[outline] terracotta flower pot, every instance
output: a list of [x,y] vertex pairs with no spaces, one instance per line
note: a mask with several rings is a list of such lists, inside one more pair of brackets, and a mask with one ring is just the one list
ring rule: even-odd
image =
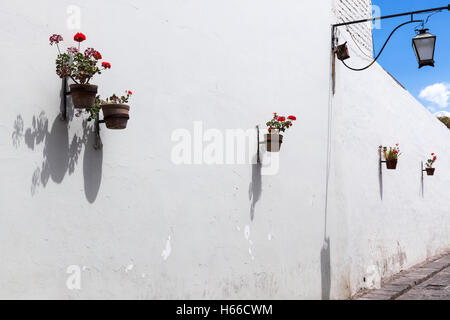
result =
[[127,125],[127,122],[129,118],[129,113],[130,107],[125,104],[114,104],[110,103],[108,104],[102,104],[101,106],[106,126],[109,129],[125,129]]
[[97,93],[98,87],[97,85],[85,84],[70,84],[70,92],[72,97],[73,105],[74,103],[74,108],[83,109],[85,108],[88,109],[92,108],[95,102],[96,97]]
[[433,176],[435,171],[435,168],[426,168],[427,175],[429,176]]
[[283,141],[283,135],[277,134],[266,134],[266,148],[268,152],[279,152],[281,145]]
[[387,169],[394,170],[396,169],[397,163],[398,160],[396,159],[392,160],[386,160],[386,163]]

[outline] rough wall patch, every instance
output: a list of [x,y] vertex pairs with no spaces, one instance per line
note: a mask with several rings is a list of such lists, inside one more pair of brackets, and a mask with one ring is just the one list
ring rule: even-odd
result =
[[166,246],[161,255],[165,262],[168,259],[171,254],[172,249],[171,246],[171,236],[169,236],[166,242]]

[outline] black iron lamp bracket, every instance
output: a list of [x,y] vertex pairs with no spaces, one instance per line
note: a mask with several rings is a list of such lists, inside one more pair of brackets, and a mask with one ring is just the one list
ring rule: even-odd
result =
[[[374,21],[387,19],[399,17],[404,16],[411,16],[411,21],[414,21],[414,15],[426,13],[430,12],[434,12],[447,10],[450,11],[450,4],[444,7],[443,7],[428,9],[416,11],[408,12],[397,14],[378,17],[359,20],[345,22],[334,24],[332,26],[333,31],[338,27],[343,26],[362,23],[369,22],[374,22]],[[333,34],[334,36],[334,31]]]
[[[351,25],[356,24],[369,22],[373,22],[379,20],[394,18],[405,16],[410,16],[411,20],[401,24],[393,30],[377,56],[372,63],[367,66],[363,68],[353,68],[348,66],[344,61],[346,59],[340,59],[346,67],[354,71],[362,71],[367,69],[373,65],[378,59],[389,41],[394,33],[401,27],[408,24],[413,23],[419,22],[423,25],[429,20],[427,19],[426,21],[422,20],[414,20],[414,16],[420,14],[431,12],[441,12],[445,10],[450,11],[450,4],[444,7],[428,9],[397,14],[378,17],[359,20],[345,22],[334,24],[332,26],[332,50],[333,54],[338,53],[337,48],[338,40],[336,37],[336,30],[338,27]],[[342,47],[340,51],[344,50]],[[345,47],[345,44],[342,46]]]

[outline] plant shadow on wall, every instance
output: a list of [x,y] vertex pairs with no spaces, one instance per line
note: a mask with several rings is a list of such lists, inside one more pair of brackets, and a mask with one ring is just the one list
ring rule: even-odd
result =
[[[42,164],[36,168],[31,178],[31,193],[34,197],[40,187],[45,188],[50,179],[57,184],[61,184],[66,174],[71,175],[74,173],[84,146],[83,166],[84,188],[86,199],[91,203],[95,202],[97,197],[101,182],[103,155],[102,150],[94,150],[95,134],[94,126],[90,124],[87,120],[83,120],[82,127],[83,129],[81,137],[75,134],[69,144],[69,129],[68,124],[74,116],[72,108],[68,98],[67,118],[68,122],[61,121],[59,114],[52,122],[51,127],[49,127],[49,120],[44,112],[34,116],[30,127],[25,129],[22,116],[18,115],[15,121],[12,136],[13,145],[18,148],[23,140],[29,149],[34,150],[36,146],[43,145],[43,153]],[[65,95],[62,89],[61,94],[61,109],[63,106]]]

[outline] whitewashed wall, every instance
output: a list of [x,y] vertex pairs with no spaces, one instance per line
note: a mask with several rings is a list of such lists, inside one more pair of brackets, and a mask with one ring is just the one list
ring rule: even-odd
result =
[[[447,169],[450,156],[450,131],[443,125],[382,69],[377,65],[365,73],[350,72],[340,65],[337,71],[339,75],[336,95],[333,105],[333,156],[331,182],[333,195],[330,206],[333,215],[343,227],[338,232],[343,232],[346,238],[345,253],[342,259],[342,268],[347,269],[353,293],[360,287],[376,285],[384,278],[420,262],[447,249],[450,242],[450,211],[447,204],[450,173]],[[402,154],[396,171],[388,171],[383,163],[381,181],[379,173],[377,145],[392,146],[399,142]],[[421,180],[421,161],[426,161],[432,152],[438,154],[435,177],[424,177],[423,187]]]
[[[179,1],[46,1],[33,4],[28,1],[3,1],[0,8],[0,68],[3,75],[0,79],[3,112],[0,122],[0,298],[159,298],[346,298],[368,284],[449,247],[449,222],[445,191],[450,183],[450,173],[445,172],[445,159],[449,159],[450,133],[378,66],[363,74],[350,73],[338,65],[337,92],[333,102],[331,170],[328,207],[325,211],[329,91],[330,25],[334,20],[332,0],[311,2],[288,0],[209,1],[203,0]],[[120,131],[102,129],[103,151],[93,151],[90,127],[83,128],[83,119],[71,116],[68,124],[59,120],[61,82],[54,73],[55,48],[48,46],[49,34],[60,33],[69,40],[79,30],[89,37],[85,44],[99,49],[113,68],[94,81],[103,95],[131,88],[134,92],[128,129]],[[280,155],[281,166],[278,175],[261,177],[258,165],[176,165],[171,162],[172,131],[182,128],[193,130],[194,121],[202,121],[205,129],[249,129],[264,123],[273,112],[298,115],[297,124],[287,133]],[[397,171],[383,174],[384,199],[379,194],[377,145],[400,142],[404,152]],[[425,198],[419,196],[419,162],[430,151],[438,152],[437,177],[425,180]],[[67,267],[74,265],[81,267],[81,290],[67,289]],[[81,7],[81,29],[67,30],[68,5]],[[314,37],[305,37],[305,26],[314,31]]]
[[[346,275],[352,294],[361,288],[379,286],[381,280],[437,254],[441,253],[450,247],[450,210],[447,205],[447,199],[450,176],[446,169],[450,156],[450,131],[428,111],[388,73],[377,64],[363,72],[349,71],[338,60],[336,70],[336,94],[332,102],[332,154],[330,182],[331,196],[329,207],[333,213],[329,213],[331,225],[336,227],[336,233],[343,233],[345,237],[340,258],[340,270]],[[396,171],[388,171],[383,163],[381,177],[378,168],[379,159],[378,145],[393,146],[400,143],[402,154]],[[345,62],[352,67],[363,67],[372,61],[362,54],[345,28],[339,28],[340,44],[348,40],[351,58]],[[436,177],[425,177],[422,185],[421,174],[421,161],[426,162],[432,152],[438,154]],[[416,59],[411,48],[410,59]]]

